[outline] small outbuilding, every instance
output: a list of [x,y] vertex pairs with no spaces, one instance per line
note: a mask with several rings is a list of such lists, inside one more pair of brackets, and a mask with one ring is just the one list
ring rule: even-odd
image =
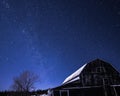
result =
[[85,64],[81,67],[75,72],[68,77],[63,81],[62,85],[55,88],[51,89],[51,95],[54,96],[120,96],[120,75],[119,73],[111,64],[99,59],[97,59]]

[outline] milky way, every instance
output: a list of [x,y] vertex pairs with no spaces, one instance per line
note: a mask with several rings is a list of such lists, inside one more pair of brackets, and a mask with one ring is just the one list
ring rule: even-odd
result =
[[1,75],[0,82],[0,90],[5,90],[10,89],[10,85],[12,84],[12,79],[23,71],[26,70],[30,70],[39,75],[41,81],[36,84],[36,89],[42,89],[46,88],[53,87],[60,85],[66,77],[77,69],[85,63],[97,58],[105,60],[111,63],[120,71],[120,59],[119,61],[120,53],[120,43],[119,45],[120,37],[120,0],[1,0],[0,3],[0,71]]

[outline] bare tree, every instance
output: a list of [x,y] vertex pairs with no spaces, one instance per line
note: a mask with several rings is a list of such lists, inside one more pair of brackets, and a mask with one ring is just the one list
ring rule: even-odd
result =
[[12,89],[16,91],[29,91],[33,89],[34,88],[34,84],[38,81],[38,76],[33,73],[30,71],[25,71],[23,72],[19,75],[19,76],[14,78],[13,81]]

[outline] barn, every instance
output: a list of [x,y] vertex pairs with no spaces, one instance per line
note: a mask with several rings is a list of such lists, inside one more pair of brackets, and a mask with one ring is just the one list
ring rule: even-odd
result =
[[50,90],[52,96],[120,96],[120,75],[119,73],[111,64],[99,59],[96,59],[90,62],[85,64],[72,74],[65,79],[61,85]]

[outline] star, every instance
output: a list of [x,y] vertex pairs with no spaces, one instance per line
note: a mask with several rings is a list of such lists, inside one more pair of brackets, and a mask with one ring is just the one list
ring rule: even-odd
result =
[[22,32],[24,35],[26,33],[25,29],[23,29]]
[[6,2],[5,6],[8,10],[10,7],[11,6],[7,3]]
[[120,15],[120,11],[118,11],[118,15]]
[[10,58],[6,57],[6,61],[10,60],[8,59]]

